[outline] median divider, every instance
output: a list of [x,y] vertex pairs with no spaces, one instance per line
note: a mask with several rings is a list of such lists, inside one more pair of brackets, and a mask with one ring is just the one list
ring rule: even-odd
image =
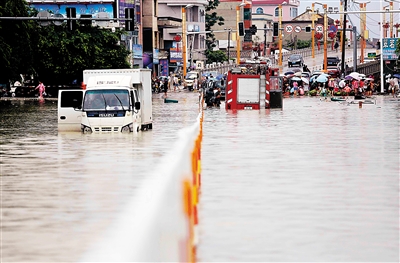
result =
[[200,106],[200,112],[194,124],[179,131],[177,140],[169,153],[164,156],[152,174],[146,178],[138,190],[137,194],[130,199],[126,207],[108,229],[98,242],[93,245],[81,258],[80,262],[105,262],[109,261],[144,262],[196,262],[195,253],[197,241],[197,232],[196,228],[198,223],[197,210],[201,181],[201,157],[202,131],[204,112]]

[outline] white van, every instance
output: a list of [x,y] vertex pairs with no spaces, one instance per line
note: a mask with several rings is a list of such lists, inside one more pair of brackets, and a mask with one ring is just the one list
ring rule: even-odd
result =
[[151,70],[147,69],[111,69],[107,70],[84,70],[83,75],[84,84],[87,88],[80,90],[60,90],[58,98],[58,131],[80,131],[84,133],[132,132],[137,132],[140,130],[145,130],[152,129],[152,101],[151,78]]

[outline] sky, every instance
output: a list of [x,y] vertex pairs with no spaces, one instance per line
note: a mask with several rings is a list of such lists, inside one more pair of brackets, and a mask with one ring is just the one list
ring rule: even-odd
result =
[[[381,27],[377,23],[381,21],[381,14],[377,13],[369,13],[366,18],[367,22],[367,30],[369,30],[369,38],[380,38],[380,31]],[[369,2],[366,6],[367,11],[379,10],[381,9],[380,5],[385,6],[390,3],[383,0],[369,0],[371,1],[359,0],[355,4],[353,0],[347,0],[348,4],[348,11],[359,11],[360,9],[358,3],[364,3]],[[311,7],[312,3],[317,2],[314,0],[300,0],[300,6],[298,12],[300,14],[304,12],[308,6]],[[329,6],[336,7],[340,8],[340,0],[318,0],[316,1],[328,5]],[[348,15],[353,23],[357,28],[358,33],[359,32],[360,24],[360,14],[351,14],[353,15]],[[400,13],[393,13],[393,24],[400,23]],[[394,1],[393,10],[399,10],[399,3]],[[340,18],[340,15],[335,15],[329,14],[328,16],[336,20]],[[314,9],[319,8],[321,13],[323,13],[322,6],[317,4]],[[390,15],[386,13],[386,21],[389,21]],[[399,2],[400,0],[395,0]],[[348,22],[347,24],[352,24]]]

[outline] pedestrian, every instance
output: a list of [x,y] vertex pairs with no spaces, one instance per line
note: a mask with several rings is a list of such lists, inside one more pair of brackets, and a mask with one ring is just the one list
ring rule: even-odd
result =
[[174,93],[178,87],[179,83],[178,82],[178,78],[175,74],[173,80],[174,89]]
[[168,87],[168,79],[167,77],[164,81],[163,85],[164,97],[165,99],[167,97]]
[[45,87],[43,83],[41,82],[43,81],[39,81],[39,85],[35,88],[35,90],[38,89],[39,91],[39,97],[40,99],[44,97],[42,96],[47,94],[45,92]]
[[339,44],[337,40],[334,45],[334,47],[336,51],[337,53],[338,51]]
[[196,77],[193,82],[193,89],[196,90],[198,89],[198,78]]

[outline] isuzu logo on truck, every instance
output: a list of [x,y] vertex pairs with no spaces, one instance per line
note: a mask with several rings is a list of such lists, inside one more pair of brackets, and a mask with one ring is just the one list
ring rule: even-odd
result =
[[99,117],[114,117],[114,114],[109,114],[99,113]]

